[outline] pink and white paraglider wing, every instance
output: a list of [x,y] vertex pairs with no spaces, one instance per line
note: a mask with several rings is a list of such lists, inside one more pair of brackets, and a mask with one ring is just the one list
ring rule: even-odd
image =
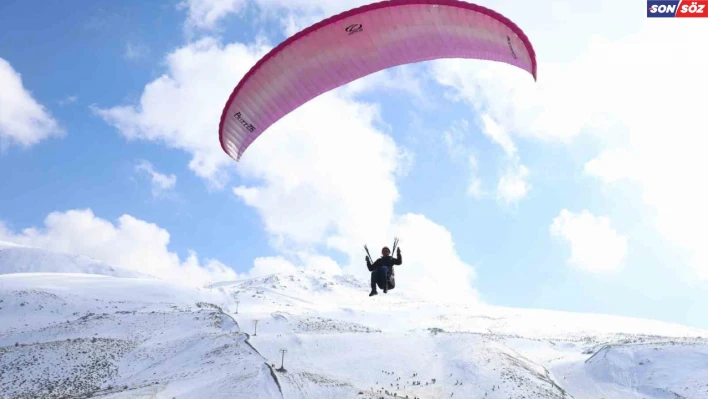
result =
[[220,124],[220,141],[225,152],[238,161],[251,143],[271,125],[303,104],[323,93],[375,72],[400,65],[443,58],[467,58],[503,62],[526,70],[536,79],[536,62],[534,50],[525,34],[512,22],[496,12],[480,6],[456,0],[391,0],[360,7],[326,19],[294,35],[269,52],[244,76],[232,93],[223,111]]

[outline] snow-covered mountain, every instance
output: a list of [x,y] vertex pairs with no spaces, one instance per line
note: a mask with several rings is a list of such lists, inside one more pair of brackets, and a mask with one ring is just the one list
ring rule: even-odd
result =
[[246,343],[247,335],[240,333],[237,324],[216,305],[207,301],[213,297],[207,292],[178,288],[154,279],[127,279],[85,274],[59,274],[34,273],[0,275],[0,398],[73,398],[90,397],[123,398],[149,397],[156,398],[281,398],[280,393],[263,358]]
[[[540,310],[516,309],[461,303],[431,303],[407,297],[403,286],[369,299],[367,285],[349,278],[302,271],[296,275],[277,275],[239,282],[219,284],[212,286],[238,302],[239,312],[235,317],[241,327],[254,332],[258,318],[257,333],[250,341],[265,357],[279,365],[281,357],[279,349],[286,349],[285,373],[278,373],[286,398],[352,397],[385,398],[552,398],[623,399],[708,398],[708,331],[661,322],[623,317]],[[234,314],[234,304],[224,308]]]
[[77,273],[94,274],[118,277],[148,277],[147,275],[137,272],[114,267],[103,262],[85,256],[56,252],[0,241],[0,274],[44,272],[59,273]]
[[406,296],[405,286],[368,298],[368,285],[351,277],[304,270],[292,275],[278,275],[216,284],[200,290],[172,286],[159,280],[65,273],[23,273],[0,275],[0,398],[313,398],[486,398],[491,399],[530,398],[623,399],[708,398],[708,332],[669,323],[620,317],[539,310],[514,309],[466,303],[433,303]]

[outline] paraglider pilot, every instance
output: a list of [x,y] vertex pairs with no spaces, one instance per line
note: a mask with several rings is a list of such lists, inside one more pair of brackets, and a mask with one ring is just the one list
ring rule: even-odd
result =
[[371,288],[372,290],[369,296],[373,296],[378,294],[376,287],[378,285],[385,293],[393,287],[390,280],[390,276],[393,271],[393,265],[402,265],[402,260],[400,248],[396,248],[397,258],[390,257],[390,250],[387,246],[382,249],[382,256],[372,264],[368,255],[366,258],[367,267],[371,274]]

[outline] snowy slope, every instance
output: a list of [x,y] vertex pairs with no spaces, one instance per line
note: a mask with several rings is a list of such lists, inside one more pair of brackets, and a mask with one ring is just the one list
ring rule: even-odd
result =
[[118,277],[148,277],[138,272],[117,268],[85,256],[54,252],[0,241],[0,274],[44,272],[61,273],[80,273],[95,274]]
[[367,286],[350,278],[303,271],[291,276],[278,275],[238,282],[215,284],[212,288],[229,296],[231,304],[225,306],[244,329],[254,333],[257,318],[257,335],[251,338],[252,345],[279,368],[281,363],[280,349],[286,349],[285,372],[278,372],[283,391],[288,398],[392,398],[396,397],[423,398],[602,398],[609,399],[708,398],[708,340],[708,332],[667,323],[621,317],[538,310],[524,310],[466,304],[428,303],[409,298],[399,289],[369,299]]
[[247,334],[242,334],[234,320],[208,301],[214,299],[213,295],[195,290],[177,288],[153,279],[127,279],[85,274],[29,274],[0,274],[0,398],[57,398],[86,396],[112,398],[154,397],[163,398],[231,398],[236,397],[261,398],[281,398],[280,391],[262,357],[246,342]]
[[[349,276],[332,276],[323,272],[301,271],[293,275],[278,275],[216,284],[201,290],[179,287],[154,279],[65,273],[20,273],[0,275],[0,399],[81,397],[108,398],[405,398],[570,399],[623,399],[708,398],[708,340],[708,332],[669,323],[612,316],[482,306],[469,303],[433,303],[406,296],[405,286],[369,299],[367,284]],[[281,349],[286,349],[283,371],[281,367]]]

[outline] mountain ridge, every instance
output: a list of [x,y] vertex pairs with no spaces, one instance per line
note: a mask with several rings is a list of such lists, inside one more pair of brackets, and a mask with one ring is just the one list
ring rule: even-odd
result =
[[174,398],[275,398],[440,399],[444,398],[633,399],[708,398],[708,331],[654,320],[532,309],[515,309],[475,303],[451,303],[420,300],[400,286],[386,294],[368,298],[368,284],[353,277],[302,269],[290,274],[276,274],[214,284],[201,289],[179,286],[153,278],[130,278],[84,273],[24,273],[0,274],[0,319],[10,321],[0,326],[0,398],[38,398],[86,397],[120,399],[139,397]]
[[113,266],[101,261],[82,255],[52,251],[8,242],[0,241],[0,274],[25,273],[75,273],[94,274],[125,278],[151,277],[146,274]]

